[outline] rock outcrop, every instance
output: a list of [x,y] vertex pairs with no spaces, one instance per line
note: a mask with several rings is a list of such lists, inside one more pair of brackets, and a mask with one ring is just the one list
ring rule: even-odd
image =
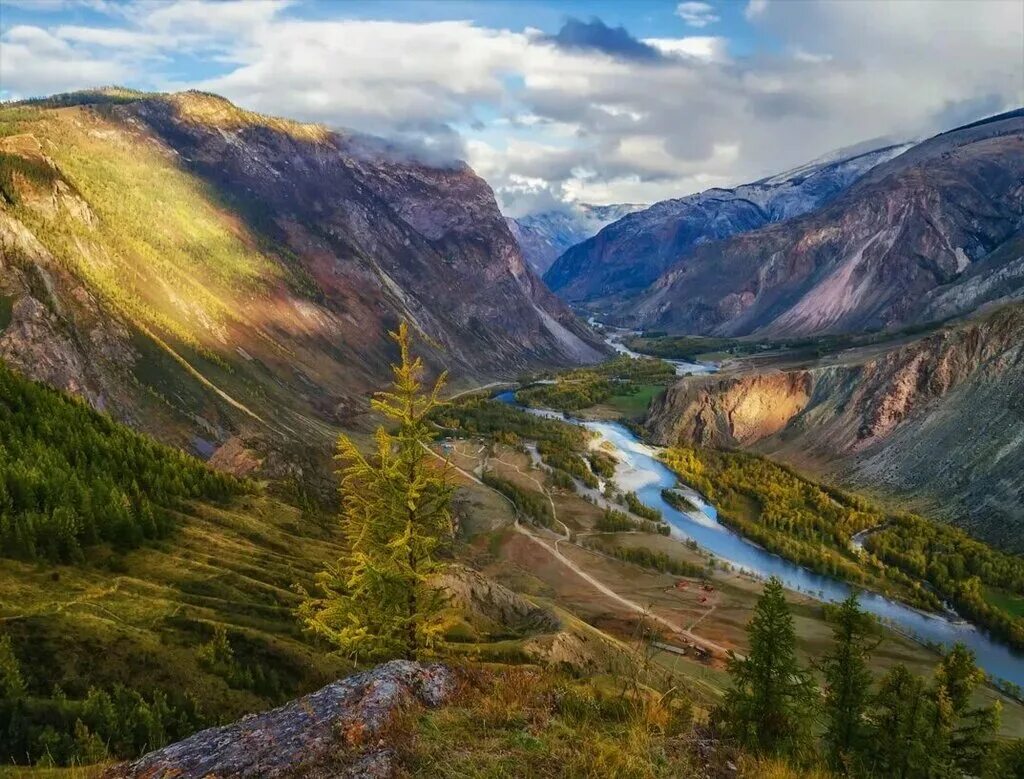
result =
[[399,708],[417,704],[431,707],[441,705],[455,693],[457,681],[453,671],[442,665],[396,660],[328,685],[318,691],[273,710],[248,716],[230,725],[204,730],[182,741],[150,753],[137,760],[115,766],[103,774],[104,779],[278,779],[344,779],[382,779],[393,776],[396,769],[393,747],[380,738]]
[[886,350],[863,348],[801,368],[754,370],[683,379],[653,403],[647,423],[656,442],[669,445],[682,441],[722,447],[743,447],[778,457],[802,467],[825,471],[855,485],[901,495],[995,543],[1020,550],[1024,515],[1024,479],[1019,478],[1024,455],[1024,306],[1016,304]]

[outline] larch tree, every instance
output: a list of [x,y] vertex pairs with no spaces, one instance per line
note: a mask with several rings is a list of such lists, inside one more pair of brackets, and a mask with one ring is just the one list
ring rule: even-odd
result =
[[727,728],[742,746],[767,754],[796,754],[810,739],[810,722],[815,707],[816,689],[807,671],[800,667],[796,654],[794,622],[784,596],[782,582],[773,576],[765,586],[748,627],[750,649],[747,658],[731,657],[729,668],[731,684],[723,704],[723,720]]
[[855,767],[864,751],[867,734],[866,714],[870,701],[872,677],[868,664],[871,651],[877,643],[873,633],[873,619],[860,608],[857,593],[852,593],[846,600],[831,612],[834,645],[825,655],[820,667],[824,683],[824,710],[825,730],[823,736],[830,764],[835,768],[850,771]]
[[399,346],[400,362],[392,366],[393,382],[389,390],[375,394],[371,407],[394,423],[394,431],[382,426],[376,431],[374,454],[366,457],[346,435],[339,436],[337,458],[341,468],[342,526],[346,542],[346,555],[336,564],[327,566],[317,578],[319,598],[307,595],[298,612],[306,627],[329,640],[344,654],[362,662],[398,657],[412,658],[436,643],[439,627],[435,617],[444,603],[427,581],[439,568],[435,552],[452,535],[451,486],[447,466],[436,467],[427,444],[432,439],[429,416],[441,403],[439,396],[447,378],[442,374],[428,390],[423,387],[423,360],[412,355],[409,328],[404,322],[391,336]]

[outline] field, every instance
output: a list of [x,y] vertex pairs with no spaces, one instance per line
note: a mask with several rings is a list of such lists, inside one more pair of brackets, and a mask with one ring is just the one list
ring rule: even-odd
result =
[[1024,597],[1011,593],[997,587],[984,587],[984,598],[994,606],[1008,613],[1016,618],[1020,618],[1024,617]]

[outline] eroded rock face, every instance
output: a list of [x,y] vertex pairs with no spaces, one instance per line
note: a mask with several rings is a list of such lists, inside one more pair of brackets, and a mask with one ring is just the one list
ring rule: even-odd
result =
[[431,707],[441,705],[455,692],[456,682],[453,672],[443,665],[396,660],[339,681],[274,710],[246,717],[230,725],[204,730],[184,740],[148,754],[135,761],[112,767],[103,776],[107,779],[221,779],[251,777],[255,779],[334,777],[391,777],[395,769],[393,751],[379,739],[398,707],[415,703]]
[[797,336],[892,327],[964,311],[1005,294],[1022,293],[1020,224],[1024,214],[1024,109],[937,136],[874,168],[828,204],[801,216],[679,252],[659,279],[621,311],[623,322],[695,334]]
[[806,368],[685,378],[654,402],[647,422],[655,441],[669,446],[681,442],[726,447],[744,447],[776,456],[802,467],[829,472],[850,483],[903,495],[990,541],[1021,549],[1021,528],[1024,524],[1024,479],[1019,478],[1024,457],[1024,305],[1011,305],[976,320],[936,332],[880,354],[872,352]]

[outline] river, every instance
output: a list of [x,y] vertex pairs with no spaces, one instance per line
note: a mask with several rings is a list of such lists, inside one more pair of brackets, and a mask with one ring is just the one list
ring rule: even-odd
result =
[[[587,428],[608,443],[619,460],[615,477],[616,484],[625,491],[635,491],[643,503],[660,511],[678,539],[691,539],[718,558],[759,577],[777,576],[787,588],[803,593],[822,601],[837,602],[846,598],[852,590],[851,586],[837,579],[816,573],[770,552],[751,542],[718,521],[716,509],[679,482],[675,474],[657,458],[657,450],[643,443],[627,428],[617,423],[579,420],[557,412],[534,409],[523,409],[535,413],[556,417]],[[922,641],[950,646],[959,641],[973,650],[979,665],[990,675],[1024,686],[1024,658],[967,622],[954,620],[938,614],[928,614],[866,590],[861,596],[862,607],[885,623]],[[662,499],[661,489],[680,487],[701,510],[693,512],[681,512]],[[499,401],[515,404],[514,393],[510,391],[497,395]]]

